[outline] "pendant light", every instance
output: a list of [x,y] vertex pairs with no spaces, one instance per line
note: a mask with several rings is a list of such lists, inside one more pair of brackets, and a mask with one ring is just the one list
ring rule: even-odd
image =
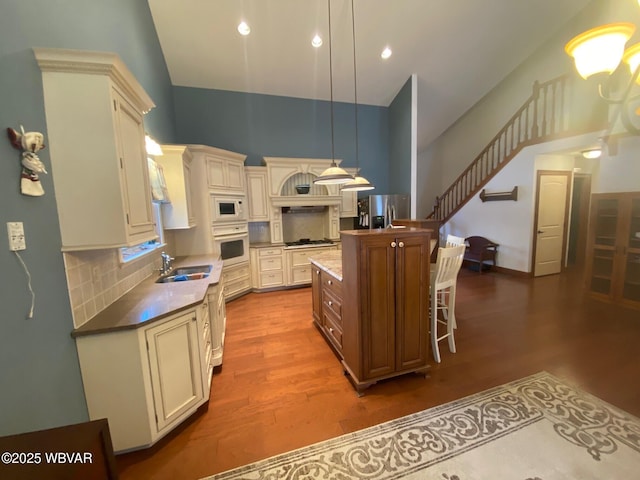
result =
[[329,37],[328,41],[329,53],[330,92],[331,136],[331,156],[332,162],[330,167],[323,171],[321,175],[316,178],[313,183],[322,185],[333,184],[342,184],[353,180],[353,177],[343,169],[338,166],[335,161],[334,132],[334,116],[333,93],[332,57],[331,21],[331,0],[327,0],[328,4],[328,19]]
[[347,191],[362,191],[371,190],[375,188],[366,178],[360,176],[359,159],[358,136],[358,113],[357,90],[356,48],[355,33],[354,0],[351,0],[352,20],[353,52],[354,87],[355,128],[355,132],[356,174],[354,179],[346,183],[341,186],[342,190]]

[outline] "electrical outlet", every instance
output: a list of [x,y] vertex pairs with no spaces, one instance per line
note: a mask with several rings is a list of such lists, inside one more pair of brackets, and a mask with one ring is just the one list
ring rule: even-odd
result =
[[26,245],[24,231],[22,222],[7,222],[7,227],[9,243],[9,247],[10,251],[18,251],[26,249]]

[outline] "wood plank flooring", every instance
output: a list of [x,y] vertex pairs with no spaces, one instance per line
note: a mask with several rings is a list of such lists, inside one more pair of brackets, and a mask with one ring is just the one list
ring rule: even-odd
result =
[[373,385],[360,399],[343,373],[339,362],[311,322],[311,288],[249,295],[227,304],[227,335],[222,369],[214,375],[208,410],[198,412],[191,420],[150,449],[117,456],[120,479],[196,479],[444,403],[544,370],[564,379],[635,415],[640,417],[640,312],[596,301],[582,293],[582,278],[579,270],[536,279],[518,278],[498,273],[480,274],[462,269],[458,282],[456,354],[450,354],[445,340],[440,347],[442,363],[433,365],[428,379],[412,374]]

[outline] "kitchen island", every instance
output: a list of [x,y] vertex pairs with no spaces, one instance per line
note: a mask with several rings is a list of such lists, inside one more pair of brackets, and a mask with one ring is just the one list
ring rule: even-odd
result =
[[313,280],[312,289],[314,322],[341,361],[344,369],[359,394],[380,380],[412,372],[424,374],[428,372],[429,277],[432,230],[411,228],[377,230],[357,230],[341,232],[342,250],[310,257]]
[[181,281],[157,282],[168,280],[167,276],[160,277],[152,275],[86,323],[72,332],[76,342],[83,383],[90,419],[107,418],[115,452],[121,452],[151,446],[191,415],[202,405],[208,401],[214,367],[222,363],[226,314],[222,276],[222,263],[215,255],[202,255],[179,259],[173,268],[187,270],[205,265],[209,271],[208,277]]

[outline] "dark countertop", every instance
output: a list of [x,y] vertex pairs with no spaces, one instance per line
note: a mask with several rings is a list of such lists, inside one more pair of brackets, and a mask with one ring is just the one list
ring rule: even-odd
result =
[[172,267],[180,267],[202,265],[214,265],[210,275],[204,279],[162,284],[156,283],[158,276],[152,275],[80,327],[72,331],[72,337],[106,333],[120,330],[137,328],[196,305],[201,304],[204,300],[210,285],[216,285],[220,281],[223,263],[216,255],[199,255],[177,258]]

